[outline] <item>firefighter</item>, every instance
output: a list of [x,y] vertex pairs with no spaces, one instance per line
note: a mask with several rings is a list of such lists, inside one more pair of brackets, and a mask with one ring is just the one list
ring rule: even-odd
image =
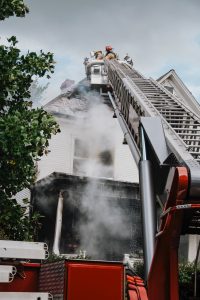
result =
[[103,54],[101,50],[97,50],[99,51],[95,51],[94,55],[95,57],[95,59],[100,60],[104,59],[103,58]]
[[127,53],[126,56],[124,58],[125,61],[132,66],[133,66],[133,61]]
[[105,58],[110,60],[111,59],[116,59],[117,57],[115,53],[114,54],[112,46],[106,46],[105,50],[106,48],[106,51]]

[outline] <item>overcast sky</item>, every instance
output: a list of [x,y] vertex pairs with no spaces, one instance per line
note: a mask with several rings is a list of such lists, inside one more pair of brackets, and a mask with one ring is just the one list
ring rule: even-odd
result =
[[31,12],[24,18],[11,18],[0,23],[0,31],[1,41],[12,35],[16,35],[19,41],[20,48],[24,50],[42,50],[54,52],[57,63],[55,73],[52,77],[46,96],[49,100],[58,94],[61,83],[67,78],[73,79],[77,81],[84,77],[83,59],[93,50],[104,49],[106,44],[112,45],[122,59],[127,52],[133,58],[135,67],[146,76],[156,78],[173,68],[200,102],[200,0],[98,0],[24,0]]

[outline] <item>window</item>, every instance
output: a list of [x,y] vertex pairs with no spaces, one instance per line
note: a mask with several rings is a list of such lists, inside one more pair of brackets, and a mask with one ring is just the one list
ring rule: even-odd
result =
[[89,151],[87,143],[84,141],[79,139],[75,139],[74,144],[74,155],[75,157],[88,158],[89,156]]
[[113,178],[113,152],[111,149],[100,151],[102,150],[96,151],[96,148],[92,147],[92,141],[82,140],[78,138],[75,138],[74,143],[74,147],[73,170],[73,174],[81,176],[93,176],[98,177]]
[[74,141],[74,152],[73,169],[73,174],[78,175],[86,175],[86,163],[89,157],[89,148],[86,142],[83,140],[76,138]]
[[113,165],[113,156],[111,151],[107,150],[100,152],[99,155],[99,159],[100,163],[106,166],[110,166]]

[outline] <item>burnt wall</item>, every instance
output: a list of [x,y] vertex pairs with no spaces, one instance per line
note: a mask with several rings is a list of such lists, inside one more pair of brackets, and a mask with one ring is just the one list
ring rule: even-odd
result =
[[52,173],[51,175],[33,185],[31,201],[33,207],[33,211],[39,211],[42,216],[41,223],[42,225],[38,237],[38,241],[44,241],[48,243],[50,250],[52,249],[54,237],[56,217],[57,204],[60,191],[62,191],[64,199],[60,248],[60,253],[75,253],[80,250],[86,250],[88,255],[93,259],[121,260],[124,253],[142,254],[142,231],[141,214],[138,184],[103,179],[99,179],[69,175],[61,173]]

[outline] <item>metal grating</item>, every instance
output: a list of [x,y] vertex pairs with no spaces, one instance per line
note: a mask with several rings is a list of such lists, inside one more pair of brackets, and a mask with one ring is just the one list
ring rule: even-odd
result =
[[48,292],[52,294],[54,298],[52,299],[56,299],[63,300],[64,298],[64,289],[65,269],[65,262],[66,261],[62,260],[61,261],[43,264],[41,267],[40,271],[39,282],[39,291],[42,292]]

